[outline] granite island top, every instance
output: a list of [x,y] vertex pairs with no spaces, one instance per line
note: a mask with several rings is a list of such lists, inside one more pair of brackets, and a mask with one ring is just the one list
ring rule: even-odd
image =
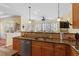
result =
[[[54,40],[52,39],[47,38],[47,39],[43,37],[33,38],[35,37],[26,37],[16,36],[18,37],[14,37],[14,38],[26,40],[38,41],[49,42],[54,42]],[[56,43],[61,43],[59,41],[61,40],[57,39],[60,40],[55,42]]]

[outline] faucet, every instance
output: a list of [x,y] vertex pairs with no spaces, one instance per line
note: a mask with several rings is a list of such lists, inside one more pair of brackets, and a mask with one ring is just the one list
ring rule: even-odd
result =
[[63,43],[63,34],[65,33],[61,32],[60,33],[60,43]]

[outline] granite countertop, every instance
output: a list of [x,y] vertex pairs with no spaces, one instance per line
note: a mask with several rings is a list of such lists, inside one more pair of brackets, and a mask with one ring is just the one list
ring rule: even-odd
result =
[[13,38],[17,38],[25,40],[29,40],[42,41],[49,42],[62,43],[67,43],[63,41],[64,42],[59,42],[62,40],[58,39],[53,39],[45,37],[36,37],[38,38],[32,37],[26,37],[18,36]]
[[16,38],[24,40],[27,40],[38,41],[48,42],[53,43],[61,43],[73,46],[73,45],[68,42],[68,43],[64,41],[60,42],[62,41],[59,39],[48,39],[50,38],[45,39],[41,37],[36,38],[32,37],[28,37],[27,37],[18,36],[13,38]]
[[[52,39],[48,39],[50,38],[44,39],[43,38],[43,37],[33,38],[35,37],[24,37],[18,36],[13,38],[17,38],[25,40],[30,40],[41,41],[49,42],[53,42],[55,41]],[[54,42],[56,43],[57,42],[57,43],[61,43],[59,41]],[[44,37],[44,38],[45,38],[46,37]]]

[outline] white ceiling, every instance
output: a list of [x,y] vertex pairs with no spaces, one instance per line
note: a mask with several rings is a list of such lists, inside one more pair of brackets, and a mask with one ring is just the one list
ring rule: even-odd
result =
[[[57,13],[58,9],[58,5],[57,3],[29,3],[31,4],[25,3],[0,3],[0,17],[6,15],[19,15],[26,18],[27,20],[29,16],[28,17],[29,13],[28,15],[29,10],[28,6],[31,6],[31,19],[39,19],[43,16],[44,16],[48,19],[56,19],[58,16],[58,11]],[[59,3],[60,7],[59,10],[60,8],[60,16],[66,15],[70,13],[71,13],[72,8],[72,4],[68,3],[62,4],[64,3],[60,4]]]

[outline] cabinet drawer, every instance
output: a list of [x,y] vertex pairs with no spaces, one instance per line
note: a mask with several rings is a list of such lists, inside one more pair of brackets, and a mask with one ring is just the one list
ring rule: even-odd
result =
[[61,48],[65,49],[66,46],[63,44],[55,44],[56,49],[57,48]]
[[43,42],[42,45],[42,47],[53,47],[54,44],[52,43]]
[[36,45],[41,46],[42,44],[42,42],[36,41],[32,41],[32,45]]

